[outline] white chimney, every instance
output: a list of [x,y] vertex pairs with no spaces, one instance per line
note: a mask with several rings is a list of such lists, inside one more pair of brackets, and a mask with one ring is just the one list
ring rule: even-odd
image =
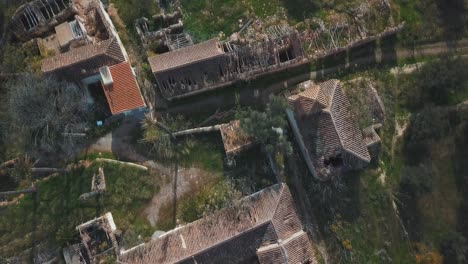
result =
[[113,81],[111,73],[108,66],[104,66],[104,67],[99,68],[99,70],[103,84],[107,86],[108,85],[112,85],[113,83]]

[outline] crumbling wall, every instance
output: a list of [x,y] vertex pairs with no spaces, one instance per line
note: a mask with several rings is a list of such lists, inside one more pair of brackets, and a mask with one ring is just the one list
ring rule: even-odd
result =
[[54,27],[64,22],[77,13],[77,10],[72,5],[70,0],[37,0],[25,4],[18,8],[12,18],[11,26],[16,36],[20,39],[24,41],[34,38],[43,36],[52,31],[53,31]]
[[[192,45],[194,44],[191,36],[184,32],[184,26],[182,20],[182,14],[180,10],[176,10],[175,12],[168,14],[162,13],[155,15],[151,18],[151,21],[145,17],[140,18],[135,21],[135,28],[145,49],[152,52],[161,53],[174,50]],[[161,28],[156,29],[152,28],[152,25],[161,25]]]
[[184,96],[195,92],[229,84],[234,81],[241,80],[250,80],[260,74],[267,73],[273,70],[278,69],[287,68],[303,60],[304,56],[301,40],[297,32],[292,30],[282,30],[276,29],[276,34],[272,34],[261,40],[253,42],[245,42],[240,40],[235,44],[230,42],[220,43],[225,52],[224,54],[191,64],[162,72],[158,72],[154,73],[156,78],[158,87],[165,98],[170,98]]

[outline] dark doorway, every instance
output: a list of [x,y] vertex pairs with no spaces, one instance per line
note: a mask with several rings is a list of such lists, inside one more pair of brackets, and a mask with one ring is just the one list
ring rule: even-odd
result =
[[101,82],[96,82],[88,85],[88,90],[95,103],[95,116],[96,120],[104,120],[109,117],[111,116],[111,112],[103,89]]

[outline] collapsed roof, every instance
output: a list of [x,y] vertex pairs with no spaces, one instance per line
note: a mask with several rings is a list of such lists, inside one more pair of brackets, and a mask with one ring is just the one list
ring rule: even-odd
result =
[[112,38],[95,44],[91,44],[72,49],[70,51],[42,60],[42,71],[45,73],[58,73],[62,75],[73,76],[81,75],[86,76],[98,73],[99,68],[105,65],[117,64],[126,60],[121,48],[116,39]]
[[59,49],[60,53],[54,56],[43,59],[41,68],[44,73],[53,73],[70,79],[79,80],[99,73],[99,68],[103,66],[109,66],[123,62],[127,60],[127,55],[124,49],[108,15],[104,9],[102,3],[96,0],[73,0],[73,6],[76,14],[68,19],[72,22],[65,22],[55,27],[49,34],[53,34],[45,39],[42,39],[42,43],[51,42],[55,37],[60,45]]
[[226,86],[240,80],[246,80],[289,67],[296,66],[305,61],[301,40],[297,32],[285,26],[277,26],[268,31],[260,40],[222,42],[217,38],[193,45],[184,47],[165,53],[150,57],[149,62],[156,79],[157,85],[164,97],[170,100],[185,97],[209,90]]
[[284,184],[277,184],[240,200],[233,206],[219,211],[202,219],[170,231],[154,240],[126,251],[121,254],[120,260],[124,263],[257,263],[318,263],[312,250],[312,245],[307,235],[302,229],[301,222],[297,215],[289,188]]
[[36,0],[31,2],[24,4],[18,8],[12,18],[12,28],[16,36],[21,39],[26,40],[46,34],[49,31],[55,26],[66,21],[69,16],[73,15],[76,11],[72,5],[71,0]]

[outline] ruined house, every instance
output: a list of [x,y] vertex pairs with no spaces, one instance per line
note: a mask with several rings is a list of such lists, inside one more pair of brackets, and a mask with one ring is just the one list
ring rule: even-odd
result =
[[[177,49],[193,45],[193,41],[191,36],[188,33],[184,32],[184,26],[182,20],[182,11],[177,10],[169,14],[162,13],[152,16],[151,20],[145,17],[140,18],[135,21],[135,25],[136,31],[140,38],[141,42],[146,50],[151,52],[160,53],[177,50]],[[151,25],[161,25],[161,28],[154,29]]]
[[226,208],[204,218],[172,230],[151,241],[121,253],[120,258],[121,263],[157,263],[161,264],[170,263],[264,263],[318,263],[312,249],[312,244],[307,234],[303,230],[300,219],[297,215],[289,188],[284,184],[278,184],[246,197],[235,203],[232,207]]
[[55,26],[67,21],[69,17],[73,15],[76,11],[70,0],[37,0],[25,4],[18,8],[13,16],[11,25],[16,36],[21,40],[26,41],[36,37],[40,37],[54,29]]
[[340,85],[339,80],[330,80],[317,85],[310,81],[300,84],[299,89],[303,92],[287,97],[290,107],[287,111],[289,121],[293,130],[296,140],[300,148],[310,172],[316,177],[326,179],[343,171],[361,169],[370,163],[371,157],[366,144],[374,144],[376,140],[381,140],[374,137],[372,138],[376,134],[371,134],[364,140],[363,133],[359,128],[357,121],[351,113],[350,104]]
[[116,234],[117,230],[111,213],[109,212],[104,215],[77,226],[76,228],[79,233],[81,239],[81,243],[72,245],[64,249],[64,258],[67,264],[84,263],[88,264],[99,263],[100,259],[108,255],[115,256],[119,254]]
[[254,145],[254,139],[245,134],[242,130],[240,126],[240,120],[232,120],[234,121],[220,125],[220,131],[226,155],[229,157],[237,154],[246,149]]
[[229,85],[239,80],[248,80],[263,74],[269,73],[299,64],[305,60],[301,42],[297,32],[286,26],[271,26],[261,40],[251,41],[237,41],[223,42],[216,38],[197,44],[191,45],[158,55],[149,58],[149,62],[162,96],[170,100],[185,97],[209,90]]
[[102,89],[108,102],[110,113],[115,114],[143,108],[145,104],[138,85],[135,78],[135,74],[128,61],[128,55],[102,3],[98,0],[35,0],[20,7],[13,17],[13,26],[15,34],[22,39],[30,39],[35,38],[42,56],[41,69],[45,75],[54,75],[60,78],[76,82],[84,89],[89,89],[92,95],[94,89]]

